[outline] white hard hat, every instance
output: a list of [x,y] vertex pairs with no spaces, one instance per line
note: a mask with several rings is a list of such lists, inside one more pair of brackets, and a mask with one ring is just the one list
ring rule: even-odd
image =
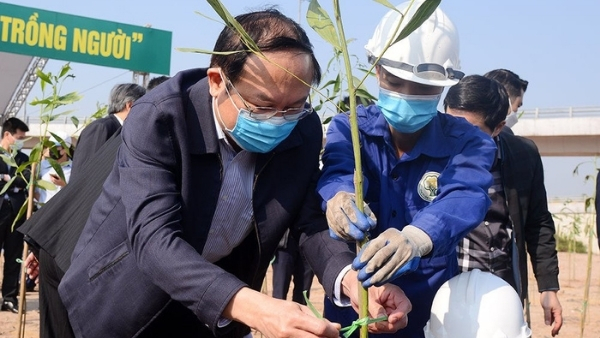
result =
[[[393,45],[386,51],[378,63],[387,71],[396,76],[406,80],[432,86],[451,86],[455,84],[465,75],[460,71],[459,50],[459,38],[455,26],[439,7],[438,7],[425,22],[408,36]],[[410,2],[402,3],[396,7],[400,13],[391,9],[379,23],[372,37],[365,47],[368,53],[369,62],[373,63],[380,56],[386,45],[398,36],[404,27],[408,24],[423,1],[417,0],[406,14]],[[406,15],[396,35],[393,34],[401,18],[400,12]]]
[[436,294],[432,305],[431,316],[424,329],[425,338],[526,338],[531,336],[531,332],[523,317],[523,308],[519,297],[515,290],[506,282],[493,274],[475,269],[471,271],[459,274],[443,284]]

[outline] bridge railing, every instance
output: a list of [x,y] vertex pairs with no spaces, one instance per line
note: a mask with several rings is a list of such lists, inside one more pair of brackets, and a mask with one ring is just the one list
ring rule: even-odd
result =
[[[71,116],[59,116],[54,120],[49,123],[53,125],[61,124],[67,126],[74,126],[72,119],[71,121]],[[37,116],[26,116],[23,121],[27,124],[42,124],[43,122],[40,117],[36,115]],[[79,121],[79,125],[89,122],[90,118],[89,116],[76,116]]]
[[[520,118],[558,118],[591,117],[600,117],[600,106],[594,106],[592,107],[576,107],[554,108],[539,108],[524,110],[518,112]],[[67,116],[60,116],[50,124],[57,124],[72,125],[71,117]],[[39,116],[27,116],[24,121],[28,124],[32,123],[41,124],[42,122]],[[89,119],[89,117],[78,117],[80,123],[83,123]]]
[[518,113],[520,118],[534,119],[541,118],[563,118],[586,117],[600,117],[600,106],[593,107],[577,107],[555,108],[538,108],[527,110],[519,111]]

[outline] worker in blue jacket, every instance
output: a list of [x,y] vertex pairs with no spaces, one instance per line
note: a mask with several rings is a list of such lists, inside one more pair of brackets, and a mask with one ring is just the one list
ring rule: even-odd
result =
[[[458,241],[481,222],[490,204],[487,191],[493,181],[490,171],[496,148],[491,138],[462,119],[439,113],[437,107],[444,87],[454,85],[464,75],[458,71],[458,37],[455,27],[439,7],[422,26],[407,37],[384,51],[385,43],[390,40],[401,17],[397,11],[391,11],[383,18],[366,47],[371,62],[376,64],[376,73],[380,88],[377,104],[357,109],[363,174],[364,212],[359,212],[355,204],[354,162],[348,114],[334,116],[328,129],[323,157],[323,170],[318,186],[332,236],[347,241],[360,240],[369,232],[371,240],[359,253],[352,266],[366,287],[391,281],[402,288],[412,303],[413,309],[408,316],[408,326],[396,333],[396,337],[424,337],[423,329],[429,317],[433,296],[442,284],[458,273],[456,246]],[[329,320],[346,325],[356,318],[356,313],[344,309],[345,303],[339,298],[334,298],[334,304],[326,299],[325,314]],[[418,6],[414,5],[407,13],[401,28],[410,20]],[[396,7],[402,13],[407,12],[407,3]]]

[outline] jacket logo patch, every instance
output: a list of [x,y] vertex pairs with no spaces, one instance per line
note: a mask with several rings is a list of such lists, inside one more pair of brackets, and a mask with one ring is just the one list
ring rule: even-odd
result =
[[437,196],[438,192],[438,186],[437,181],[440,173],[431,171],[425,173],[419,182],[417,188],[419,196],[424,200],[430,202]]

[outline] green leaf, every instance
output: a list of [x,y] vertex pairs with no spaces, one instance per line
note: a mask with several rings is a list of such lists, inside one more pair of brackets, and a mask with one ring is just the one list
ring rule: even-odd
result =
[[62,180],[66,181],[62,167],[60,163],[59,163],[55,160],[51,158],[47,158],[47,160],[48,162]]
[[198,11],[195,11],[195,13],[203,17],[212,21],[217,22],[223,24],[223,22],[208,16],[209,15],[206,15]]
[[594,198],[589,197],[585,199],[585,209],[583,209],[587,212],[591,211],[589,210],[592,205],[593,199]]
[[357,98],[357,102],[363,104],[372,102],[377,100],[377,98],[370,94],[367,90],[361,88],[357,88],[356,91]]
[[244,50],[234,51],[224,51],[220,52],[209,50],[200,49],[194,48],[188,48],[183,47],[179,48],[176,48],[176,50],[183,52],[196,53],[213,55],[229,55],[244,52],[248,52]]
[[0,191],[0,195],[4,194],[8,189],[16,177],[14,175],[9,181],[5,183],[4,187]]
[[385,0],[374,0],[374,1],[383,5],[397,12],[399,12],[399,10],[392,4],[389,1]]
[[327,13],[319,4],[317,0],[311,0],[309,6],[306,17],[308,23],[311,28],[320,36],[326,41],[332,45],[337,51],[341,51],[341,46],[337,32],[333,23],[331,19]]
[[30,160],[30,161],[25,162],[20,164],[17,168],[15,172],[15,176],[20,173],[25,173],[30,171],[31,164],[34,162]]
[[63,105],[66,104],[71,104],[80,100],[84,97],[76,92],[72,92],[65,95],[59,96],[55,103],[58,103]]
[[14,231],[16,225],[23,216],[26,213],[28,204],[28,200],[25,200],[25,201],[21,206],[18,213],[13,222],[11,227],[12,231]]
[[75,127],[76,128],[78,128],[79,124],[79,120],[76,116],[72,116],[70,117],[71,121]]
[[13,157],[5,154],[0,154],[1,159],[2,157],[3,162],[12,167],[17,167],[17,165]]
[[336,94],[340,91],[341,87],[341,74],[338,74],[334,83],[333,93],[334,92]]
[[95,119],[104,117],[107,113],[107,105],[97,105],[97,111],[92,114],[91,117]]
[[42,71],[39,69],[37,69],[36,72],[36,74],[40,80],[51,85],[52,85],[52,81],[51,81],[49,73],[47,74]]
[[206,0],[229,28],[230,27],[236,31],[240,36],[244,45],[248,47],[253,52],[260,54],[262,54],[259,47],[234,17],[229,12],[223,5],[220,0]]
[[29,157],[33,162],[37,162],[41,161],[41,158],[43,143],[41,142],[37,144],[31,149]]
[[441,0],[426,0],[417,10],[414,15],[406,26],[402,30],[399,35],[392,43],[392,45],[403,39],[412,33],[416,29],[421,26],[421,24],[427,20],[440,4]]
[[61,145],[61,147],[65,149],[68,148],[66,145],[65,141],[59,136],[54,133],[50,132],[50,133],[54,139],[58,141]]
[[60,73],[59,78],[61,78],[71,70],[70,63],[66,63],[62,68]]
[[36,186],[41,188],[47,191],[52,191],[57,189],[57,187],[51,182],[50,182],[43,180],[39,180],[37,181],[36,182]]
[[[330,86],[333,86],[338,79],[333,80],[333,79],[328,81],[323,85],[321,86],[320,90],[322,90]],[[339,79],[339,76],[338,77]]]
[[51,103],[52,101],[51,99],[47,98],[45,99],[35,99],[30,102],[30,105],[34,106],[37,105],[44,104],[42,105],[47,105]]

